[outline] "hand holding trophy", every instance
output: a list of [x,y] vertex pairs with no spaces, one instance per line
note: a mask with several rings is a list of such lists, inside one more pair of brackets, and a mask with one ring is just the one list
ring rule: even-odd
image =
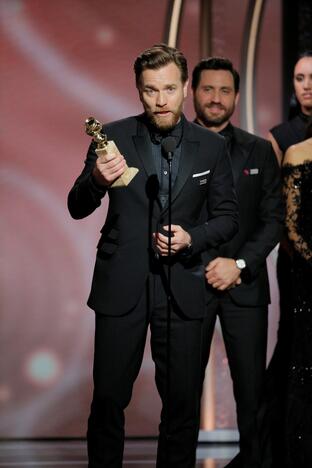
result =
[[[116,154],[120,154],[118,149],[114,142],[115,141],[108,141],[106,135],[101,132],[102,128],[102,124],[97,120],[93,117],[89,117],[85,122],[85,130],[88,135],[96,142],[97,146],[95,151],[98,156],[104,156],[111,153]],[[126,164],[126,169],[121,176],[120,176],[110,185],[114,188],[127,186],[139,171],[137,168],[131,167],[129,168]]]

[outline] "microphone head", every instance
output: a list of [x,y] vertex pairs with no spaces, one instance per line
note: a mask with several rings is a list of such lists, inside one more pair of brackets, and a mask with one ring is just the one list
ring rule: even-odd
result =
[[173,153],[177,145],[176,139],[172,136],[168,136],[163,139],[161,144],[162,148],[166,154]]

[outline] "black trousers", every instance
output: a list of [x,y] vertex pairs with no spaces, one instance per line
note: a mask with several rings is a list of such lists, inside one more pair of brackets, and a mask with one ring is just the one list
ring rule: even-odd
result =
[[260,434],[262,429],[258,411],[262,395],[266,361],[268,314],[267,307],[242,307],[234,304],[227,292],[221,292],[208,304],[208,317],[204,320],[203,335],[203,358],[202,381],[209,356],[211,343],[217,315],[219,317],[233,384],[234,395],[237,408],[237,422],[240,438],[240,450],[239,459],[228,466],[238,466],[242,468],[257,468],[261,466],[261,439]]
[[124,410],[130,402],[134,382],[138,374],[142,362],[148,326],[150,325],[152,358],[155,364],[155,376],[157,388],[162,401],[162,409],[158,443],[157,468],[190,468],[195,466],[197,440],[199,427],[201,348],[202,320],[192,320],[187,318],[179,311],[173,308],[171,316],[170,357],[170,394],[169,403],[167,407],[166,384],[167,303],[166,292],[160,275],[154,274],[149,277],[148,284],[136,308],[125,316],[111,317],[96,313],[96,322],[94,362],[94,390],[87,435],[88,445],[89,468],[122,468],[124,441]]

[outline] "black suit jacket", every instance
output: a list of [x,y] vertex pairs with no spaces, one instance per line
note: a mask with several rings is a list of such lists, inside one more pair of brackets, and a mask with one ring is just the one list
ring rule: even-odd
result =
[[[87,216],[100,206],[102,198],[108,192],[109,206],[106,220],[102,229],[98,247],[91,291],[88,304],[94,311],[110,315],[122,315],[134,308],[143,292],[151,266],[151,237],[158,227],[168,223],[168,207],[161,208],[157,194],[158,180],[152,154],[149,134],[142,115],[114,122],[103,127],[103,132],[107,134],[109,140],[113,140],[126,159],[129,167],[137,167],[140,171],[126,188],[101,188],[94,183],[92,172],[96,158],[94,142],[90,146],[83,171],[76,181],[68,196],[68,207],[73,218],[78,219]],[[185,314],[191,317],[203,317],[207,296],[201,252],[229,240],[237,230],[237,208],[230,162],[226,149],[224,139],[188,121],[183,116],[183,136],[179,169],[172,195],[172,224],[179,224],[192,236],[192,253],[175,255],[171,269],[171,281],[174,300]]]
[[[247,269],[242,272],[242,284],[228,291],[233,301],[242,306],[256,306],[267,305],[270,301],[270,294],[266,262],[266,258],[282,237],[284,222],[284,208],[282,198],[280,172],[276,158],[271,145],[268,141],[233,126],[234,135],[232,143],[231,158],[235,188],[238,200],[239,216],[239,230],[231,240],[217,249],[210,249],[206,258],[207,262],[218,256],[237,259],[242,258],[247,262]],[[212,294],[216,292],[209,287]]]

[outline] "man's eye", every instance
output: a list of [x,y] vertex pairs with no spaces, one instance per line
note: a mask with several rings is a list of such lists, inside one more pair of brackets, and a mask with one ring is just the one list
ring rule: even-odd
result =
[[151,96],[156,92],[152,89],[146,89],[145,91],[148,96]]

